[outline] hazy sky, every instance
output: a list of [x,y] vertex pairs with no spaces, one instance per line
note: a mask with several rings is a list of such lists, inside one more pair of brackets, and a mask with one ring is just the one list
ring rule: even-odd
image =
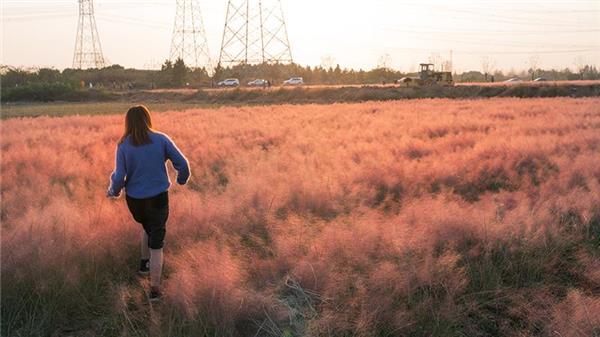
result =
[[[526,69],[533,56],[537,57],[541,68],[573,68],[576,59],[600,66],[600,0],[489,0],[485,1],[409,0],[282,0],[295,62],[304,65],[318,65],[327,54],[343,67],[371,69],[376,66],[382,55],[388,54],[393,68],[404,70],[414,70],[417,64],[436,52],[442,60],[448,58],[452,49],[454,70],[459,71],[470,69],[481,70],[481,57],[488,56],[495,60],[497,69]],[[76,0],[2,0],[2,63],[17,66],[52,66],[60,69],[71,66],[77,25],[78,5]],[[175,10],[175,0],[95,0],[96,19],[105,57],[112,63],[117,63],[127,67],[146,68],[158,67],[169,54]],[[211,53],[214,58],[218,58],[225,17],[227,0],[197,0],[201,4]]]

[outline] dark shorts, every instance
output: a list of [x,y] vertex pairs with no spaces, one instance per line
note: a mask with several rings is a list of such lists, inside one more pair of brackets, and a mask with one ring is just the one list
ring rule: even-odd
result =
[[152,249],[161,249],[164,244],[164,240],[166,232],[166,224],[169,213],[169,209],[168,192],[164,192],[154,197],[143,199],[138,199],[126,196],[127,205],[134,219],[142,225],[148,237],[148,246]]

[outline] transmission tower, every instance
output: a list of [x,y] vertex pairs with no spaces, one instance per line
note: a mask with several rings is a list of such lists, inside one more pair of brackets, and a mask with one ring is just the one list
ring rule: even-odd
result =
[[73,63],[73,68],[83,69],[90,68],[101,68],[106,65],[106,61],[103,56],[100,40],[99,38],[94,15],[94,11],[93,0],[78,0],[79,4],[79,15],[76,39]]
[[219,59],[219,65],[253,64],[268,63],[293,63],[292,56],[282,6],[280,0],[229,0]]
[[196,68],[205,67],[208,71],[211,67],[211,60],[200,7],[197,0],[176,0],[177,5],[170,55],[170,60],[174,62],[176,59],[181,58],[188,66]]

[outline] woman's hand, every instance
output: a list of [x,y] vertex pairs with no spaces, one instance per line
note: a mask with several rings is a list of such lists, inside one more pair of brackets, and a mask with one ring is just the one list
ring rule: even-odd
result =
[[120,196],[120,192],[116,194],[109,188],[107,191],[106,196],[107,198],[111,198],[116,199]]

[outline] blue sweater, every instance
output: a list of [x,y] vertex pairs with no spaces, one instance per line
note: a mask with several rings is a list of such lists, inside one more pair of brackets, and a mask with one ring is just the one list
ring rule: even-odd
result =
[[124,142],[117,146],[116,155],[116,167],[111,176],[111,183],[108,192],[108,196],[119,197],[122,188],[125,188],[128,196],[138,199],[150,198],[168,190],[170,186],[170,182],[166,166],[167,159],[171,161],[177,172],[177,183],[183,185],[188,181],[190,174],[188,161],[169,137],[163,133],[152,131],[149,134],[151,143],[138,146],[134,146],[131,142],[131,136],[127,137]]

